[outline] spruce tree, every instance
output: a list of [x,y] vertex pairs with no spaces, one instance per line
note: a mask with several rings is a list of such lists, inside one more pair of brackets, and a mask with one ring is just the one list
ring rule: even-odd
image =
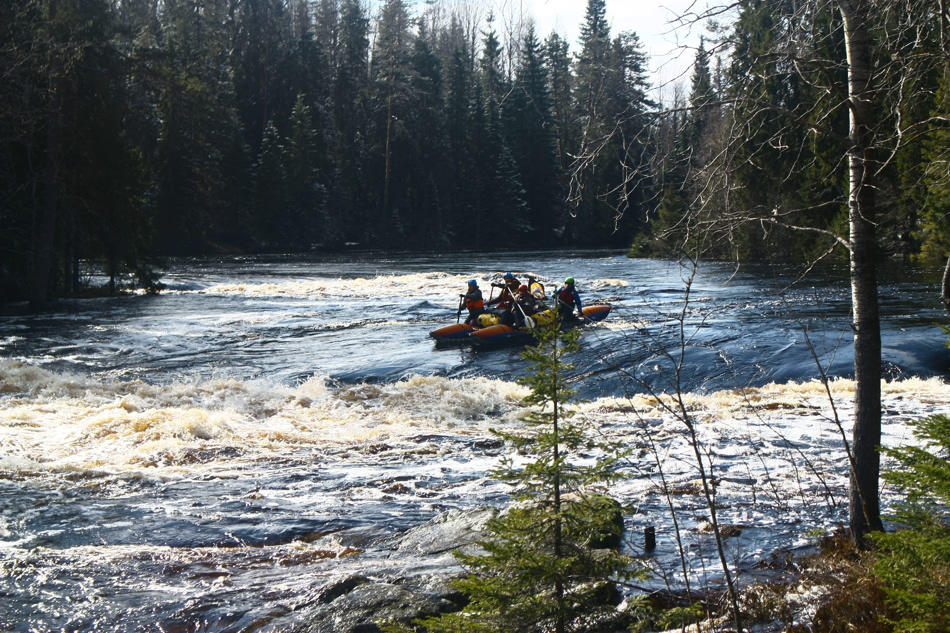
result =
[[445,188],[446,232],[451,236],[464,235],[465,240],[460,243],[466,247],[477,247],[477,235],[472,235],[471,220],[479,221],[475,210],[477,204],[476,185],[472,176],[475,171],[475,146],[472,141],[473,119],[480,113],[480,109],[471,107],[474,89],[474,76],[468,64],[469,54],[463,39],[445,63],[444,113],[445,139],[448,148],[443,160],[447,174],[447,183]]
[[304,95],[299,94],[290,119],[290,133],[283,148],[283,171],[286,176],[286,207],[282,232],[282,242],[296,249],[306,249],[313,241],[324,242],[326,237],[332,242],[332,236],[323,236],[320,231],[324,228],[324,190],[318,165],[316,134],[313,129],[310,111]]
[[533,27],[529,27],[522,41],[517,77],[512,90],[506,101],[504,112],[506,134],[521,177],[528,214],[527,219],[530,229],[528,244],[536,246],[548,246],[553,242],[553,230],[563,222],[563,192],[561,186],[555,127],[550,94],[543,65],[543,52],[541,43],[537,40]]
[[576,120],[572,115],[572,102],[571,95],[573,90],[574,78],[571,71],[569,44],[554,31],[544,42],[544,62],[548,77],[554,117],[559,167],[563,178],[569,164],[569,156],[576,152],[576,140],[579,135],[576,129]]
[[336,173],[333,184],[338,212],[345,222],[346,239],[364,242],[371,240],[373,228],[368,210],[374,207],[369,200],[370,180],[367,171],[366,127],[368,123],[368,74],[369,20],[361,3],[357,0],[340,0],[335,69],[331,92],[335,137],[332,151],[336,159]]
[[521,175],[508,144],[504,127],[502,103],[510,91],[510,84],[505,80],[502,64],[502,48],[493,29],[484,34],[480,67],[482,94],[482,109],[485,119],[484,125],[477,125],[474,130],[484,138],[477,166],[481,174],[481,194],[483,221],[488,226],[504,228],[490,236],[494,247],[516,246],[522,244],[527,227],[527,216],[528,212]]
[[683,132],[685,144],[689,150],[699,149],[706,123],[708,109],[707,105],[713,100],[712,76],[710,68],[709,57],[703,38],[701,37],[694,61],[689,99],[690,109]]
[[[614,549],[595,549],[610,540],[619,543],[621,512],[617,504],[604,495],[605,487],[617,477],[615,467],[620,454],[614,446],[601,443],[584,424],[575,422],[567,405],[575,392],[567,384],[571,365],[564,357],[577,351],[577,331],[561,332],[558,316],[537,330],[538,346],[528,348],[522,356],[531,363],[529,376],[520,381],[532,389],[524,401],[534,407],[524,418],[525,432],[495,432],[515,449],[491,475],[513,487],[515,504],[488,524],[489,538],[479,543],[485,553],[456,555],[458,559],[472,574],[455,584],[471,598],[463,611],[415,622],[429,632],[483,632],[487,633],[542,632],[562,633],[587,630],[615,609],[610,601],[618,579],[642,575],[642,571],[631,568],[631,560]],[[603,457],[590,461],[588,453],[601,450]]]
[[902,618],[892,623],[898,632],[935,632],[948,630],[947,607],[950,602],[950,585],[947,580],[950,569],[950,526],[947,509],[950,504],[950,416],[937,415],[911,423],[915,436],[922,445],[881,449],[884,454],[897,460],[902,467],[883,474],[884,480],[901,488],[908,495],[897,507],[892,519],[906,528],[890,533],[874,533],[874,541],[881,549],[881,555],[874,567],[875,574],[883,581],[888,601]]
[[284,151],[278,131],[271,121],[265,128],[261,149],[254,166],[254,192],[252,206],[255,237],[263,242],[265,248],[279,243],[282,237],[282,229],[285,225],[286,212],[287,180],[283,158]]

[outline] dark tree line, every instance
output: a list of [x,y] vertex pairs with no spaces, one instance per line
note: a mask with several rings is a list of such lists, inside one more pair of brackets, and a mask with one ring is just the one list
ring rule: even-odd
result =
[[[554,32],[544,41],[529,27],[516,39],[500,37],[490,12],[473,16],[430,2],[423,14],[413,14],[404,0],[385,0],[373,13],[359,0],[12,0],[0,6],[0,301],[27,298],[36,303],[78,289],[81,260],[101,261],[114,279],[131,271],[150,284],[149,261],[157,256],[231,252],[293,252],[342,249],[347,242],[382,249],[489,249],[567,246],[626,247],[642,229],[646,213],[616,214],[651,195],[647,178],[634,199],[619,195],[624,160],[648,153],[646,145],[614,141],[610,131],[623,126],[627,140],[640,138],[648,123],[646,60],[635,33],[610,34],[603,0],[590,0],[578,52]],[[578,170],[577,157],[604,141],[602,158]]]
[[[530,28],[500,32],[491,13],[432,2],[416,15],[403,0],[385,0],[371,11],[361,0],[9,0],[0,8],[0,301],[28,298],[35,303],[78,290],[81,260],[102,262],[113,279],[130,272],[149,285],[149,263],[159,256],[238,252],[295,252],[342,249],[348,242],[375,249],[482,249],[631,246],[642,254],[664,254],[701,242],[704,256],[744,259],[781,258],[812,260],[826,255],[849,222],[849,107],[840,90],[849,82],[843,20],[831,3],[742,0],[699,47],[687,87],[659,107],[648,99],[647,62],[635,33],[610,33],[603,0],[589,0],[577,51],[554,32],[544,40]],[[872,140],[881,163],[873,169],[877,256],[941,259],[950,251],[947,154],[947,18],[944,4],[890,0],[875,10],[869,34],[879,86],[871,94],[879,129]]]

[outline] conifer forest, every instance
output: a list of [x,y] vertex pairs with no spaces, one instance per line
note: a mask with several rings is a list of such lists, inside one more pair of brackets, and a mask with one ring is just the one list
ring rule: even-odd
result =
[[[589,0],[576,45],[557,33],[537,33],[529,20],[515,23],[487,2],[319,0],[8,0],[0,12],[0,301],[44,299],[77,291],[82,261],[98,261],[114,280],[121,274],[149,287],[161,257],[229,253],[330,252],[350,247],[384,250],[502,250],[570,247],[621,248],[646,257],[689,249],[706,257],[740,260],[772,258],[809,261],[830,257],[848,231],[849,167],[857,136],[850,134],[845,16],[834,1],[746,0],[693,17],[691,26],[706,34],[689,52],[693,68],[679,78],[657,86],[637,32],[611,30],[604,0]],[[871,115],[864,146],[876,216],[875,257],[945,259],[950,245],[947,156],[949,51],[946,3],[892,0],[861,4],[872,68],[866,96]]]

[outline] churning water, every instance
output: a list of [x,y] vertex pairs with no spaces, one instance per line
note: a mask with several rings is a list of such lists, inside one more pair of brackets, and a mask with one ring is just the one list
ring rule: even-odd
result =
[[[653,583],[682,585],[684,564],[692,582],[715,582],[719,574],[701,496],[691,484],[699,472],[681,420],[665,407],[679,386],[713,470],[721,521],[737,528],[728,542],[730,561],[742,573],[779,548],[801,545],[812,528],[829,529],[846,519],[847,461],[840,441],[851,411],[849,297],[847,278],[837,270],[795,285],[797,270],[705,264],[695,271],[670,263],[596,253],[532,253],[519,255],[288,258],[187,261],[171,266],[161,295],[62,302],[42,315],[0,317],[0,629],[17,631],[102,630],[283,630],[298,622],[321,586],[352,573],[390,579],[431,572],[424,561],[390,555],[385,540],[448,509],[505,504],[507,488],[485,476],[505,452],[489,429],[518,428],[526,389],[516,383],[526,367],[517,349],[436,348],[427,332],[456,318],[458,295],[473,276],[485,290],[500,273],[535,274],[552,287],[571,274],[586,302],[603,301],[615,306],[608,320],[584,331],[572,378],[584,401],[576,405],[579,419],[633,450],[622,468],[628,476],[609,493],[637,511],[627,517],[628,551],[636,554],[643,526],[657,526]],[[950,362],[934,322],[944,317],[937,293],[938,270],[885,270],[881,300],[885,367],[884,442],[911,442],[906,420],[950,409],[950,388],[942,381]],[[836,423],[815,362],[830,373],[841,429]],[[684,546],[681,559],[670,521],[671,504],[678,515]]]

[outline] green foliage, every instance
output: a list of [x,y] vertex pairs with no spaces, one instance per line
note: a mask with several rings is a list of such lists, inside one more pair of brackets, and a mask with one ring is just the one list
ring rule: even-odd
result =
[[[642,229],[643,214],[636,211],[646,208],[652,187],[645,179],[628,176],[645,171],[651,152],[647,142],[648,121],[644,114],[653,104],[647,96],[647,61],[637,34],[629,31],[622,32],[612,39],[604,0],[589,0],[580,37],[581,49],[577,57],[573,82],[573,115],[576,128],[571,134],[577,145],[567,147],[566,154],[578,157],[573,170],[572,211],[568,235],[575,243],[586,246],[603,245],[622,248],[628,246],[636,233]],[[593,154],[599,158],[594,162],[585,159]]]
[[[506,633],[513,632],[580,631],[612,610],[617,580],[642,574],[631,566],[631,559],[612,549],[594,549],[603,539],[618,539],[622,524],[619,506],[604,495],[605,487],[617,477],[614,468],[620,455],[616,447],[602,443],[583,424],[575,423],[565,405],[574,394],[565,379],[571,366],[564,357],[578,350],[576,332],[561,332],[558,321],[538,330],[538,345],[527,349],[523,356],[531,363],[532,374],[522,381],[532,389],[525,402],[534,406],[524,419],[527,429],[524,433],[497,433],[516,451],[504,459],[491,476],[512,486],[515,504],[488,525],[490,536],[479,544],[484,553],[456,555],[471,574],[455,584],[471,598],[469,604],[460,612],[416,622],[430,632],[472,631]],[[605,457],[591,461],[589,451],[601,450]]]
[[922,151],[925,169],[923,181],[926,187],[925,203],[922,210],[920,222],[916,228],[915,238],[921,241],[920,257],[926,260],[944,260],[950,252],[950,151],[950,126],[947,122],[947,115],[950,111],[950,75],[946,75],[943,80],[937,96],[931,124],[923,143]]
[[636,621],[628,628],[635,633],[645,633],[649,631],[664,631],[674,629],[683,629],[690,625],[701,621],[707,617],[706,608],[700,603],[694,603],[684,606],[677,606],[666,609],[655,609],[645,600],[634,607],[633,612]]
[[937,415],[911,423],[913,432],[922,445],[882,449],[883,453],[897,460],[901,467],[883,474],[885,480],[906,492],[906,500],[898,505],[892,520],[905,527],[894,532],[874,535],[875,542],[882,550],[872,570],[883,582],[888,601],[901,618],[894,623],[896,631],[937,633],[950,630],[947,606],[950,602],[950,525],[946,519],[950,502],[950,415]]

